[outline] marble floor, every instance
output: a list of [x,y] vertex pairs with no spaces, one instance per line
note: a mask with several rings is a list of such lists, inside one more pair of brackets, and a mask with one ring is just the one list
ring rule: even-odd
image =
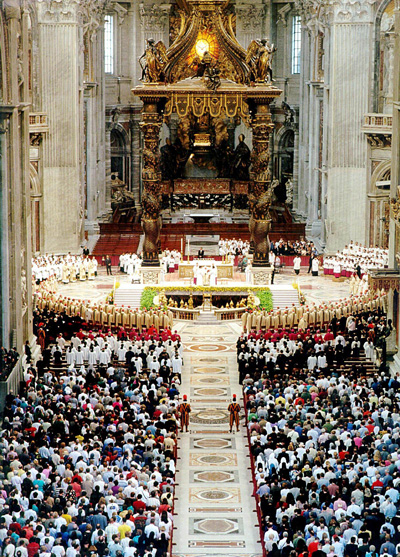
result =
[[[174,328],[180,332],[185,347],[181,394],[187,394],[192,409],[190,433],[180,433],[177,467],[175,516],[172,553],[174,557],[204,557],[209,556],[258,557],[262,555],[255,503],[252,493],[249,453],[244,426],[239,433],[229,434],[227,406],[235,393],[242,406],[242,390],[238,382],[235,343],[241,331],[241,322],[221,322],[217,324],[175,322]],[[325,300],[337,300],[349,295],[349,281],[337,282],[324,276],[312,277],[303,268],[299,277],[294,277],[292,269],[284,269],[275,276],[275,285],[291,284],[296,279],[308,300],[319,304]],[[100,302],[108,295],[114,283],[115,275],[107,277],[101,268],[96,281],[60,285],[59,290],[63,295]],[[117,280],[122,282],[128,278],[118,273]]]
[[[291,268],[286,268],[275,274],[275,279],[274,284],[279,285],[288,285],[297,281],[308,302],[312,302],[319,304],[325,301],[337,301],[350,295],[349,286],[349,280],[344,280],[336,281],[321,274],[317,277],[313,277],[303,268],[299,276],[295,276]],[[98,276],[95,281],[88,281],[71,283],[67,284],[58,283],[58,292],[64,296],[87,300],[91,300],[98,303],[102,303],[110,292],[114,285],[115,278],[121,283],[128,282],[128,278],[126,274],[120,273],[118,268],[113,268],[114,274],[111,276],[107,276],[104,269],[100,267]],[[189,281],[179,281],[177,273],[167,274],[168,282],[180,282],[181,284],[188,285]],[[236,284],[244,281],[244,273],[235,273],[235,277],[231,284]],[[225,286],[229,285],[230,281],[226,281]]]
[[176,557],[191,556],[225,555],[242,557],[261,556],[255,501],[251,496],[252,492],[249,455],[244,426],[238,433],[230,434],[227,408],[233,394],[237,395],[239,402],[243,406],[237,371],[235,345],[240,329],[239,324],[202,325],[191,323],[178,326],[185,347],[181,394],[187,394],[192,409],[189,433],[180,433],[176,483],[175,525],[172,554]]

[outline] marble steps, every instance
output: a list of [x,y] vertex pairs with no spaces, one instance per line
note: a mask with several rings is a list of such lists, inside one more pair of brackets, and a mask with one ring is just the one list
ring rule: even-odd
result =
[[271,285],[270,289],[272,293],[273,309],[275,310],[278,308],[283,309],[287,308],[291,308],[293,304],[297,307],[299,304],[299,298],[297,290],[291,286],[284,286],[286,287]]
[[216,316],[213,312],[201,311],[197,319],[196,323],[200,325],[217,325],[218,321]]
[[142,293],[144,289],[144,285],[137,285],[135,284],[131,285],[122,285],[116,289],[114,300],[115,306],[119,307],[123,306],[126,307],[130,306],[132,308],[140,308],[140,304]]

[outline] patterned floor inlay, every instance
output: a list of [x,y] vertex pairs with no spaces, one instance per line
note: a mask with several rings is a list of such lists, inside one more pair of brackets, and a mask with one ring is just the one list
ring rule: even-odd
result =
[[201,513],[205,514],[214,513],[242,513],[243,511],[244,510],[240,507],[223,507],[217,506],[219,507],[189,507],[188,511],[190,512],[188,513]]
[[228,360],[227,359],[226,357],[206,357],[192,356],[190,359],[192,363],[196,363],[217,364],[226,364]]
[[233,435],[228,432],[224,430],[224,428],[223,427],[221,431],[217,429],[218,428],[207,430],[203,430],[196,428],[196,429],[193,434],[200,435]]
[[239,483],[238,471],[209,470],[211,471],[190,471],[189,478],[191,483],[222,483],[220,484],[229,483]]
[[191,449],[207,449],[205,450],[212,449],[230,449],[235,448],[235,444],[233,439],[221,438],[195,438],[191,440]]
[[192,452],[189,457],[189,465],[198,467],[203,466],[237,466],[237,455],[234,453],[211,453],[205,454],[201,453],[197,454]]
[[185,366],[180,390],[189,396],[191,406],[190,433],[179,433],[179,455],[177,477],[176,524],[173,557],[262,557],[258,530],[255,526],[255,504],[250,484],[247,438],[243,426],[239,434],[229,434],[229,417],[228,406],[235,392],[240,399],[241,387],[238,382],[235,342],[241,330],[241,324],[228,323],[212,325],[184,324],[180,330],[185,352]]
[[195,367],[193,370],[194,373],[199,374],[216,375],[220,374],[224,374],[228,373],[226,368],[218,367]]
[[212,376],[204,375],[199,377],[197,376],[192,376],[190,379],[191,384],[200,385],[209,385],[228,386],[229,384],[229,378],[224,376]]
[[212,548],[216,547],[223,548],[239,548],[246,547],[245,541],[216,541],[218,540],[212,541],[188,541],[188,547],[201,548]]
[[193,351],[204,352],[209,352],[226,351],[230,350],[230,346],[228,346],[224,344],[189,344],[187,345],[186,346],[187,350]]
[[[206,557],[204,553],[198,553],[196,554],[192,553],[188,554],[180,553],[179,554],[175,553],[171,555],[173,556],[171,557]],[[263,557],[262,554],[249,554],[245,553],[235,554],[229,553],[229,557]],[[212,556],[213,557],[227,557],[226,553],[222,554],[218,554],[214,552],[213,551]]]
[[216,503],[220,502],[240,503],[241,499],[240,488],[234,488],[230,487],[224,488],[194,488],[190,487],[189,490],[189,503],[197,503],[206,502],[210,503],[212,501]]
[[226,397],[230,396],[230,389],[224,388],[219,388],[203,387],[201,388],[195,388],[191,389],[191,396],[201,397],[216,398],[221,399],[221,397]]
[[221,535],[242,534],[244,533],[242,519],[211,518],[191,518],[189,522],[189,532],[191,535],[200,534],[210,534],[214,535],[217,534]]
[[191,413],[190,421],[194,424],[229,424],[229,413],[227,410],[215,409],[204,408]]
[[[220,336],[200,335],[196,335],[186,339],[186,342],[192,342],[196,343],[200,341],[209,343],[220,342],[224,343],[228,340],[227,336]],[[228,339],[233,342],[235,339],[232,337]]]

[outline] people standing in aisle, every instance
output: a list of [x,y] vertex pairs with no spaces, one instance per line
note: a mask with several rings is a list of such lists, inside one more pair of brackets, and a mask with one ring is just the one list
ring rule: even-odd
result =
[[236,401],[236,395],[233,395],[233,398],[232,403],[230,403],[228,407],[228,411],[230,412],[229,422],[230,426],[230,433],[232,433],[233,427],[235,424],[238,432],[239,430],[239,420],[240,420],[239,416],[241,408],[239,404]]
[[105,263],[107,274],[108,275],[112,275],[112,267],[111,258],[108,254],[105,259]]
[[296,275],[299,275],[301,267],[301,257],[298,255],[294,258],[293,263],[293,268]]
[[319,272],[319,260],[317,256],[314,256],[312,260],[312,276],[318,276]]
[[182,432],[184,431],[188,432],[189,430],[189,421],[191,409],[190,405],[187,401],[187,395],[183,395],[183,402],[179,405],[178,410],[180,417],[181,428]]

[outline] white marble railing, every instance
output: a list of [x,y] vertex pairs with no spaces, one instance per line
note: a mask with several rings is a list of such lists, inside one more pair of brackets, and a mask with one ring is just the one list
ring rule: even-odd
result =
[[36,113],[29,113],[29,129],[30,133],[46,132],[49,129],[48,124],[47,113]]
[[377,132],[375,133],[391,132],[393,119],[392,115],[386,114],[374,113],[364,114],[363,129],[364,132]]

